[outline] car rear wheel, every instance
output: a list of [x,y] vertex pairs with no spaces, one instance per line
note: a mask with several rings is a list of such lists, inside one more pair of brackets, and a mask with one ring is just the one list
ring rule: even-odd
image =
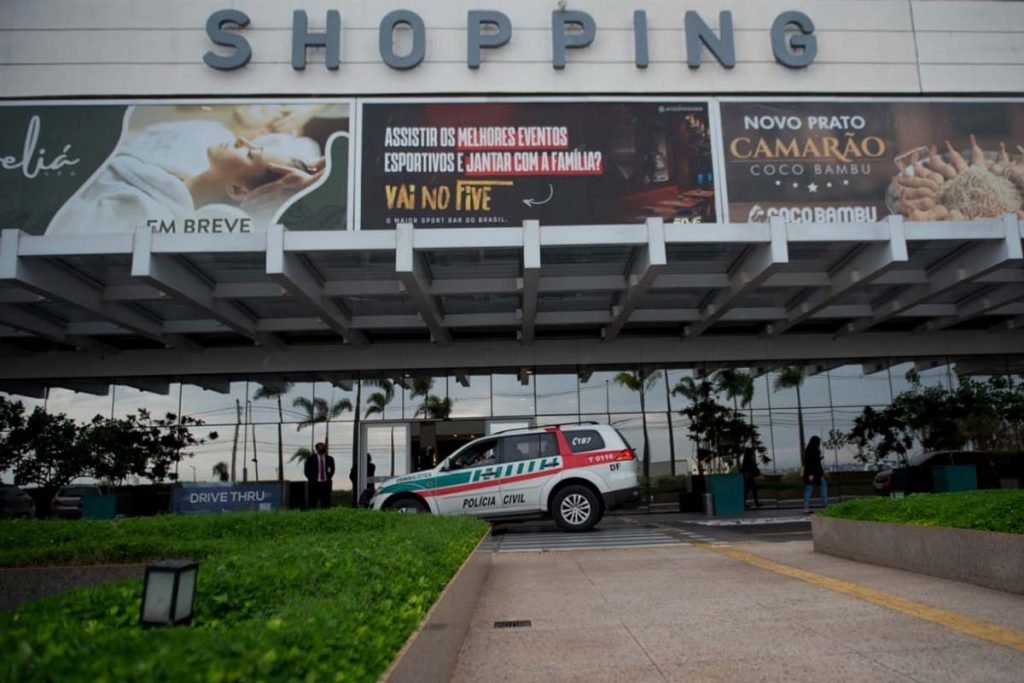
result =
[[589,488],[579,485],[571,485],[558,492],[553,501],[552,512],[555,521],[560,528],[566,531],[576,532],[589,530],[599,521],[602,515],[600,505],[597,497]]
[[411,514],[425,514],[429,513],[429,509],[423,501],[417,498],[411,497],[402,497],[400,498],[391,500],[384,504],[384,508],[390,510],[402,513]]

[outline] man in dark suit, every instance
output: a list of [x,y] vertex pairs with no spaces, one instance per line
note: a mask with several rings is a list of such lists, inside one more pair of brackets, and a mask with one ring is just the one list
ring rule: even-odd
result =
[[308,482],[309,497],[311,509],[319,506],[323,508],[330,508],[332,484],[332,480],[335,473],[335,462],[333,457],[327,454],[326,443],[320,442],[315,445],[315,453],[305,460],[304,472]]

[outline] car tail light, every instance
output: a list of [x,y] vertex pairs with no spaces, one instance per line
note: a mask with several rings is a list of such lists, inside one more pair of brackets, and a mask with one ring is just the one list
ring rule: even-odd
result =
[[617,461],[626,461],[635,460],[636,458],[635,452],[631,449],[626,449],[617,453],[615,459]]

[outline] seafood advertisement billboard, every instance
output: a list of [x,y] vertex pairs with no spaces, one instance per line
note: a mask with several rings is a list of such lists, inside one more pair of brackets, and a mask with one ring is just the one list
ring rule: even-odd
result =
[[876,222],[896,213],[911,221],[982,220],[1013,212],[1024,217],[1024,102],[1018,101],[832,101],[725,101],[720,106],[721,113],[728,215],[731,222],[765,222],[777,215],[791,222]]
[[250,233],[278,222],[293,230],[344,229],[348,226],[350,185],[348,141],[351,104],[347,100],[310,103],[242,102],[226,103],[47,103],[0,105],[0,225],[36,235],[82,235],[149,230],[159,233]]
[[361,104],[359,222],[360,229],[390,229],[404,221],[422,227],[518,226],[531,218],[545,225],[582,225],[639,223],[650,217],[661,217],[666,222],[709,223],[717,220],[709,109],[707,101],[656,100],[652,101],[526,101],[522,100],[370,102]]

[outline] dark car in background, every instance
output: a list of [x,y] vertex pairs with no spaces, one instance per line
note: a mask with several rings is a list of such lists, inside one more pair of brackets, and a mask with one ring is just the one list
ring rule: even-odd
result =
[[58,490],[51,502],[51,514],[58,517],[67,518],[80,518],[82,514],[82,498],[86,496],[101,496],[103,492],[99,485],[78,484],[65,486]]
[[909,457],[905,466],[881,470],[874,478],[873,488],[876,493],[885,495],[895,490],[902,490],[908,493],[933,491],[934,468],[957,465],[967,465],[976,467],[977,487],[981,489],[999,489],[1004,481],[1019,482],[1020,469],[1024,461],[1024,454],[1014,453],[995,453],[975,451],[944,451],[919,454]]
[[35,517],[36,511],[35,504],[31,496],[17,486],[5,484],[0,484],[0,518]]

